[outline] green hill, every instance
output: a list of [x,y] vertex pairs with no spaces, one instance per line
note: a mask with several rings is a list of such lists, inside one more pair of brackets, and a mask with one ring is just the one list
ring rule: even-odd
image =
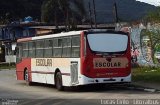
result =
[[[41,16],[41,6],[44,0],[1,0],[0,5],[0,24],[7,23],[8,22],[20,20],[24,18],[25,17],[29,16],[33,17],[34,21],[36,19],[40,20]],[[145,16],[148,11],[155,9],[155,6],[145,3],[134,0],[115,0],[117,4],[118,11],[118,15],[121,21],[125,21],[138,20]],[[97,21],[99,23],[109,23],[114,21],[113,8],[114,0],[95,0],[96,5]],[[88,6],[88,2],[91,2],[91,7],[92,5],[92,0],[84,0],[84,4],[86,8],[86,14],[89,14]],[[88,18],[89,20],[89,16],[87,16]],[[58,17],[61,18],[63,17]],[[91,8],[93,8],[92,6]],[[3,20],[3,23],[2,22]]]

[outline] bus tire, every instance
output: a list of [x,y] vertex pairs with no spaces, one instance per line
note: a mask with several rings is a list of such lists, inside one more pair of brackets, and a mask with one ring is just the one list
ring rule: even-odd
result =
[[29,74],[27,68],[24,72],[24,80],[26,81],[26,85],[31,86],[32,85],[30,81],[29,80]]
[[55,84],[56,88],[60,91],[63,91],[64,89],[63,85],[62,84],[62,76],[60,72],[58,72],[56,73]]

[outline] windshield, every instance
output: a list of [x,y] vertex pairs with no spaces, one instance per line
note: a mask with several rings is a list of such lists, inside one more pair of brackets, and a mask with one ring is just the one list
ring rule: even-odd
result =
[[99,52],[106,52],[110,53],[117,52],[122,52],[126,51],[128,42],[128,38],[127,35],[122,34],[106,33],[95,33],[93,34],[88,34],[87,37],[89,44],[90,47],[92,51]]

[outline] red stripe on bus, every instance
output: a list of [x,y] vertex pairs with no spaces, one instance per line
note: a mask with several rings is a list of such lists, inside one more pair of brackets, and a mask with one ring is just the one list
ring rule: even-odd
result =
[[71,74],[69,73],[62,73],[62,75],[71,76]]
[[45,74],[54,74],[54,72],[50,72],[38,71],[32,71],[32,73],[36,73]]
[[[50,72],[38,71],[32,71],[32,73],[36,73],[43,74],[55,74],[55,72]],[[62,75],[70,76],[70,73],[62,73]]]

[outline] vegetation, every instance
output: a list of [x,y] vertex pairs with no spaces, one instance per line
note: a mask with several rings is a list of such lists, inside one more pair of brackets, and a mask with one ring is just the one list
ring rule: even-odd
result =
[[41,7],[43,0],[1,0],[0,5],[0,24],[5,24],[9,23],[13,21],[18,21],[23,19],[24,17],[31,16],[36,19],[40,19],[41,13]]
[[145,18],[145,20],[152,23],[152,24],[156,23],[160,23],[160,7],[157,7],[156,10],[155,10],[148,12],[148,13]]
[[52,23],[54,23],[58,28],[58,23],[61,24],[66,24],[66,27],[67,25],[69,29],[71,24],[73,27],[79,22],[81,22],[85,15],[86,14],[83,2],[83,0],[45,0],[43,3],[42,7],[42,11],[41,20],[45,22]]
[[15,69],[15,63],[10,63],[12,64],[6,63],[1,64],[0,62],[0,70],[5,69]]
[[[69,24],[77,24],[77,22],[83,22],[88,19],[90,19],[89,14],[84,12],[89,12],[89,10],[88,3],[91,2],[91,18],[93,18],[93,9],[92,0],[1,0],[0,5],[0,24],[4,24],[9,23],[13,21],[18,21],[24,19],[24,17],[31,16],[35,20],[36,20],[40,21],[41,19],[45,22],[53,23],[57,24],[66,23],[67,19],[68,20]],[[95,0],[96,5],[97,21],[99,23],[108,23],[113,22],[114,16],[112,16],[113,14],[113,10],[112,6],[115,1],[117,2],[118,11],[118,15],[121,20],[126,21],[138,20],[142,18],[147,11],[155,9],[155,6],[143,3],[138,1],[132,0],[114,0],[116,1],[110,0],[99,0]],[[87,17],[84,16],[88,15],[87,16]]]
[[152,67],[141,67],[137,68],[133,68],[132,71],[132,80],[135,82],[147,82],[150,83],[148,82],[153,83],[160,83],[160,68]]
[[34,18],[34,20],[37,20],[49,23],[53,23],[58,26],[58,24],[65,24],[69,26],[74,26],[79,22],[81,22],[85,15],[86,14],[85,9],[83,3],[84,3],[83,0],[1,0],[0,7],[0,24],[6,24],[14,21],[18,21],[23,19],[25,17],[30,16]]
[[146,48],[150,48],[151,50],[151,58],[154,63],[157,63],[155,62],[159,63],[156,60],[158,59],[155,59],[155,53],[158,51],[160,51],[159,47],[160,45],[160,24],[159,26],[160,20],[160,7],[157,7],[156,10],[152,11],[149,12],[144,19],[147,22],[145,23],[149,23],[149,24],[145,30],[144,28],[141,32],[141,47]]
[[[149,12],[144,19],[147,23],[150,23],[150,27],[147,27],[147,29],[142,30],[141,36],[141,40],[143,37],[147,39],[150,39],[146,41],[146,47],[147,45],[150,49],[151,47],[151,56],[154,63],[160,63],[158,62],[157,62],[154,55],[155,55],[155,52],[160,51],[160,31],[159,27],[160,27],[159,25],[160,21],[160,7],[157,7],[156,10],[152,11]],[[133,81],[138,82],[145,82],[156,83],[160,83],[160,68],[158,67],[138,67],[140,68],[136,68],[132,69],[132,75],[133,73],[132,77]]]
[[[158,48],[159,50],[160,38],[160,31],[157,27],[157,29],[151,28],[153,29],[145,29],[141,31],[141,41],[143,41],[143,45],[140,46],[144,46],[142,47],[148,46],[148,48],[151,48],[151,57],[154,63],[156,63],[155,54],[158,50],[159,52]],[[143,40],[146,38],[146,41]],[[147,45],[144,45],[145,44]]]

